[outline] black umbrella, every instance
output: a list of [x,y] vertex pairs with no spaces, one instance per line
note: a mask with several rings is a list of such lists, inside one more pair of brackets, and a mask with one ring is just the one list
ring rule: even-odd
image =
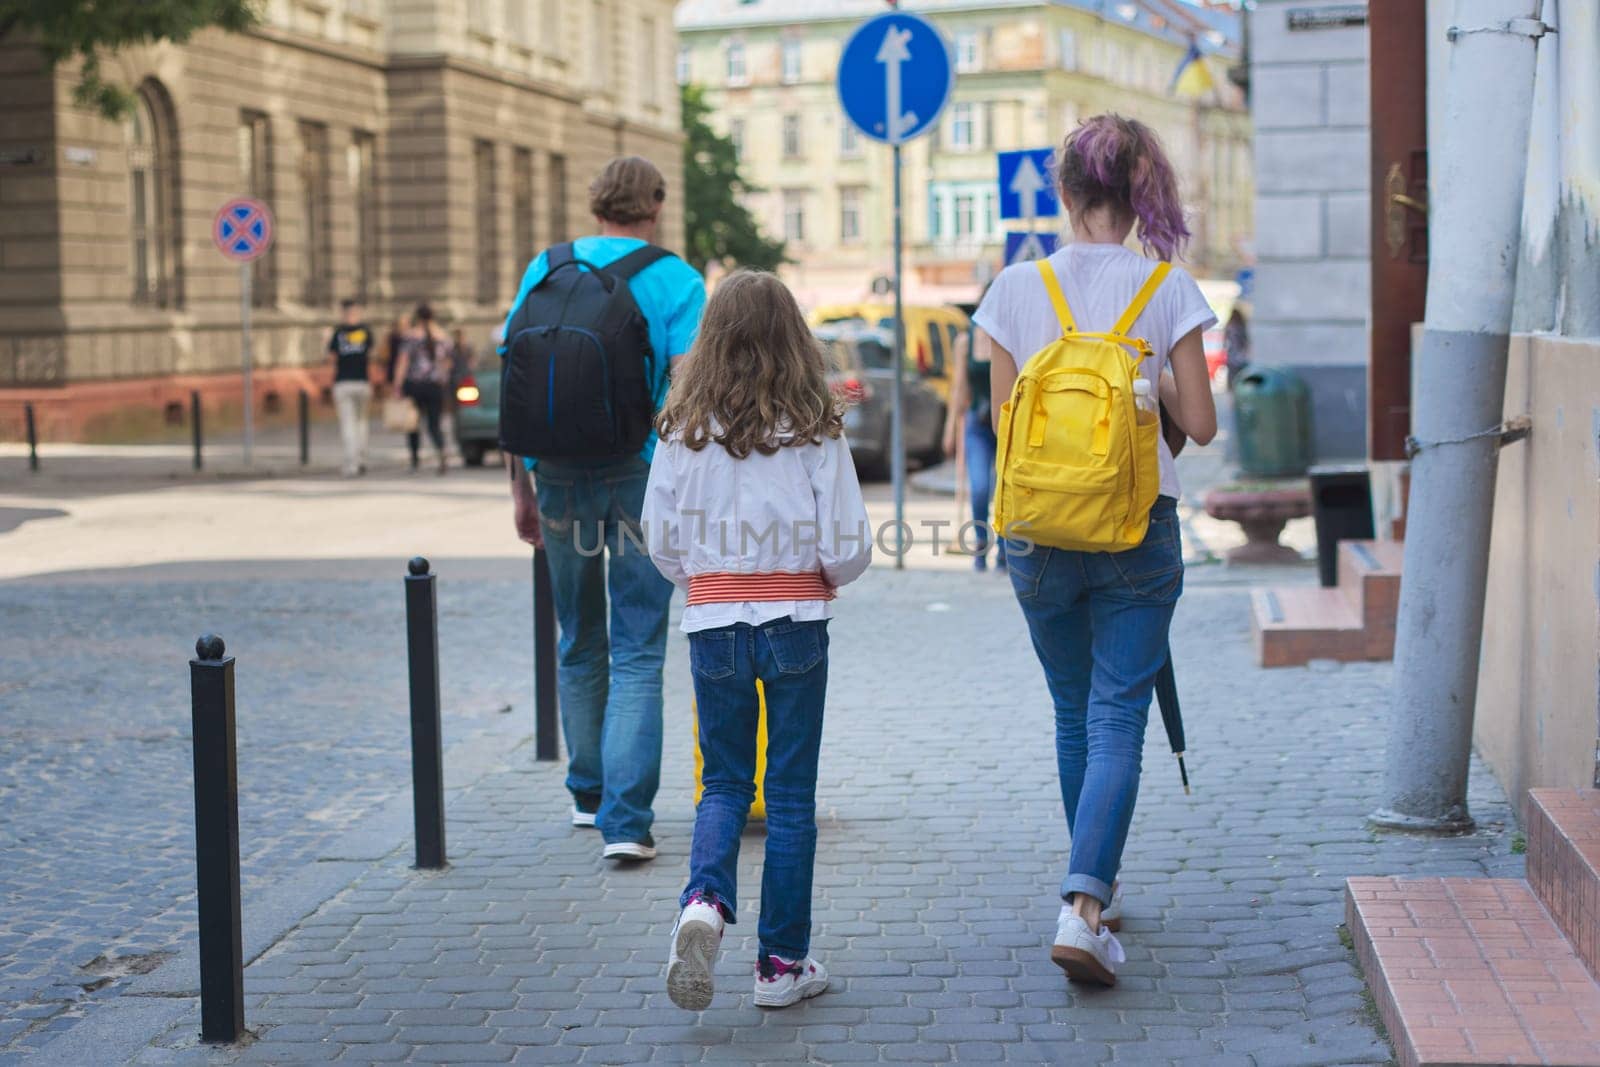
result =
[[1177,759],[1182,781],[1186,795],[1191,792],[1184,760],[1186,744],[1171,655],[1169,648],[1166,658],[1155,679],[1154,688],[1163,721],[1172,750]]

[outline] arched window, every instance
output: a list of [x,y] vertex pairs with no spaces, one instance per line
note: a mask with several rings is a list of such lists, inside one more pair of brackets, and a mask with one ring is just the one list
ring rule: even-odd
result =
[[133,303],[165,308],[181,307],[182,295],[178,224],[178,181],[175,124],[170,99],[160,84],[149,78],[140,86],[131,116],[125,125],[128,148],[131,283]]

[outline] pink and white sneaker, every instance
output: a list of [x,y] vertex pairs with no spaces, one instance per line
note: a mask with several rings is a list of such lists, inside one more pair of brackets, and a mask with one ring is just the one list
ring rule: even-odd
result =
[[828,976],[824,967],[809,956],[799,961],[790,961],[775,955],[769,955],[757,963],[754,999],[756,1006],[771,1008],[786,1007],[824,992],[828,984]]
[[669,999],[679,1008],[702,1012],[710,1006],[714,991],[714,970],[724,928],[724,916],[715,901],[697,892],[682,910],[674,927],[666,980]]

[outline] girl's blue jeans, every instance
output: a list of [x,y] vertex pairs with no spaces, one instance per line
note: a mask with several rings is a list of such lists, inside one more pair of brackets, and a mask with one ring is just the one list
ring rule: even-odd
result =
[[1161,496],[1153,508],[1147,534],[1141,546],[1119,553],[1076,552],[1010,541],[1007,556],[1011,578],[1054,702],[1059,779],[1071,841],[1069,867],[1060,889],[1064,900],[1082,891],[1108,904],[1131,822],[1140,781],[1142,748],[1155,677],[1167,657],[1168,629],[1183,584],[1183,564],[1175,500]]
[[814,857],[816,845],[815,794],[826,688],[828,635],[826,621],[794,622],[787,617],[756,627],[742,624],[690,633],[689,639],[700,745],[704,761],[702,796],[698,806],[690,857],[690,878],[679,904],[685,906],[696,891],[715,898],[730,923],[737,915],[737,864],[741,837],[754,796],[759,701],[755,681],[762,680],[767,704],[767,760],[764,788],[767,833],[758,932],[761,953],[797,960],[809,952]]

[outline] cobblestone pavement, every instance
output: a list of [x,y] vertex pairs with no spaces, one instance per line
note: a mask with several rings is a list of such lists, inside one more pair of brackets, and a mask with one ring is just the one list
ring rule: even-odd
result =
[[[740,920],[725,941],[713,1008],[696,1016],[671,1007],[662,988],[666,941],[685,870],[692,814],[686,647],[676,632],[670,648],[668,745],[656,832],[662,855],[652,864],[618,868],[601,861],[597,836],[567,827],[560,767],[533,763],[528,745],[503,748],[477,784],[451,797],[449,870],[415,873],[404,847],[377,861],[250,965],[244,978],[254,1042],[233,1049],[198,1046],[192,983],[156,984],[101,1008],[107,1019],[163,1001],[166,1030],[133,1057],[139,1064],[340,1062],[517,1063],[972,1061],[1242,1065],[1384,1063],[1391,1059],[1340,931],[1342,879],[1357,874],[1519,875],[1522,860],[1510,852],[1511,810],[1480,766],[1471,780],[1478,833],[1446,839],[1374,835],[1362,821],[1379,799],[1387,664],[1262,671],[1252,665],[1244,591],[1217,568],[1195,568],[1174,627],[1174,648],[1188,725],[1193,796],[1184,796],[1159,727],[1152,726],[1140,803],[1125,863],[1127,964],[1114,991],[1073,988],[1048,959],[1067,845],[1052,754],[1048,698],[1007,584],[991,575],[875,570],[839,601],[822,769],[815,950],[835,976],[825,996],[785,1011],[764,1013],[750,1002],[760,833],[746,836]],[[483,589],[454,610],[475,617],[491,596]],[[350,703],[316,690],[321,717]],[[70,1062],[61,1044],[46,1047],[39,1062]],[[85,858],[86,875],[110,876],[112,864]],[[284,624],[306,626],[317,616],[301,611]]]
[[[0,883],[0,1064],[57,1037],[94,1006],[125,989],[128,978],[194,942],[193,808],[187,665],[198,631],[215,630],[236,655],[241,839],[245,899],[302,874],[384,799],[410,785],[401,565],[328,564],[323,580],[289,577],[277,566],[196,566],[0,584]],[[447,743],[513,730],[518,716],[531,720],[531,659],[528,578],[452,583],[447,570],[439,585]]]

